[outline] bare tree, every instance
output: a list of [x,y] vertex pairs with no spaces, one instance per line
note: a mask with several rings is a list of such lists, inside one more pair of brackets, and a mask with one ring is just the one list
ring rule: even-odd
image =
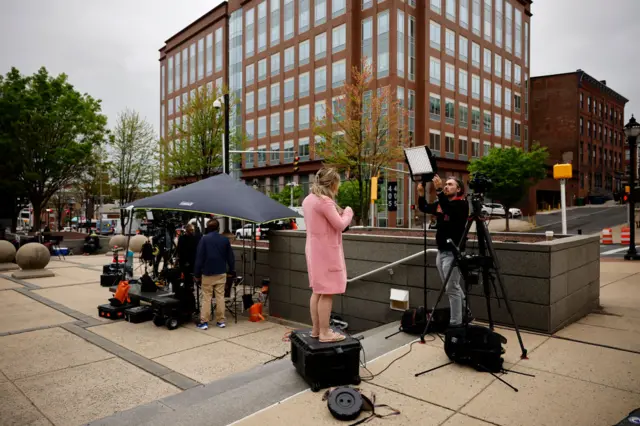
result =
[[145,186],[151,184],[151,177],[153,173],[154,161],[157,144],[152,125],[140,117],[136,111],[126,110],[118,116],[116,125],[110,138],[111,166],[117,192],[116,197],[122,206],[135,200]]

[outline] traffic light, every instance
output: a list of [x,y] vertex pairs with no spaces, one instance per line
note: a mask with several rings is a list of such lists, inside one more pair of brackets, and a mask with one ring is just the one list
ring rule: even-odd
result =
[[625,193],[622,198],[622,203],[625,204],[629,202],[629,194],[627,194]]
[[293,172],[296,173],[299,171],[299,156],[295,156],[294,158],[293,165]]

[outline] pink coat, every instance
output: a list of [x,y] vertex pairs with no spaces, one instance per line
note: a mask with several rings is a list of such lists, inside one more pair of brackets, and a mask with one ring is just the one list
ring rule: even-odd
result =
[[353,211],[348,206],[341,215],[337,212],[335,202],[327,197],[319,197],[314,194],[310,194],[304,200],[302,204],[306,228],[306,245],[305,250],[310,286],[315,294],[340,294],[345,292],[346,288],[347,275],[342,240],[342,231],[350,224],[353,217]]

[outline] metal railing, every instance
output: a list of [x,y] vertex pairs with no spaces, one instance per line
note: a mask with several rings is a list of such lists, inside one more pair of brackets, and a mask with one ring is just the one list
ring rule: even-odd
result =
[[[404,258],[391,263],[368,272],[347,280],[347,283],[351,283],[366,277],[393,267],[394,266],[401,264],[418,257],[423,256],[425,251],[424,250]],[[429,253],[436,253],[439,251],[436,249],[427,249],[426,252]]]

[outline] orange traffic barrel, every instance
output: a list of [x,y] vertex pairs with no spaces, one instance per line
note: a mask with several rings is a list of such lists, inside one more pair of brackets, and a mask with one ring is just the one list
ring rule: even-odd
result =
[[622,228],[621,229],[621,243],[624,244],[629,244],[630,242],[630,227],[624,227]]
[[602,230],[601,237],[601,244],[608,245],[613,244],[612,228],[606,228]]

